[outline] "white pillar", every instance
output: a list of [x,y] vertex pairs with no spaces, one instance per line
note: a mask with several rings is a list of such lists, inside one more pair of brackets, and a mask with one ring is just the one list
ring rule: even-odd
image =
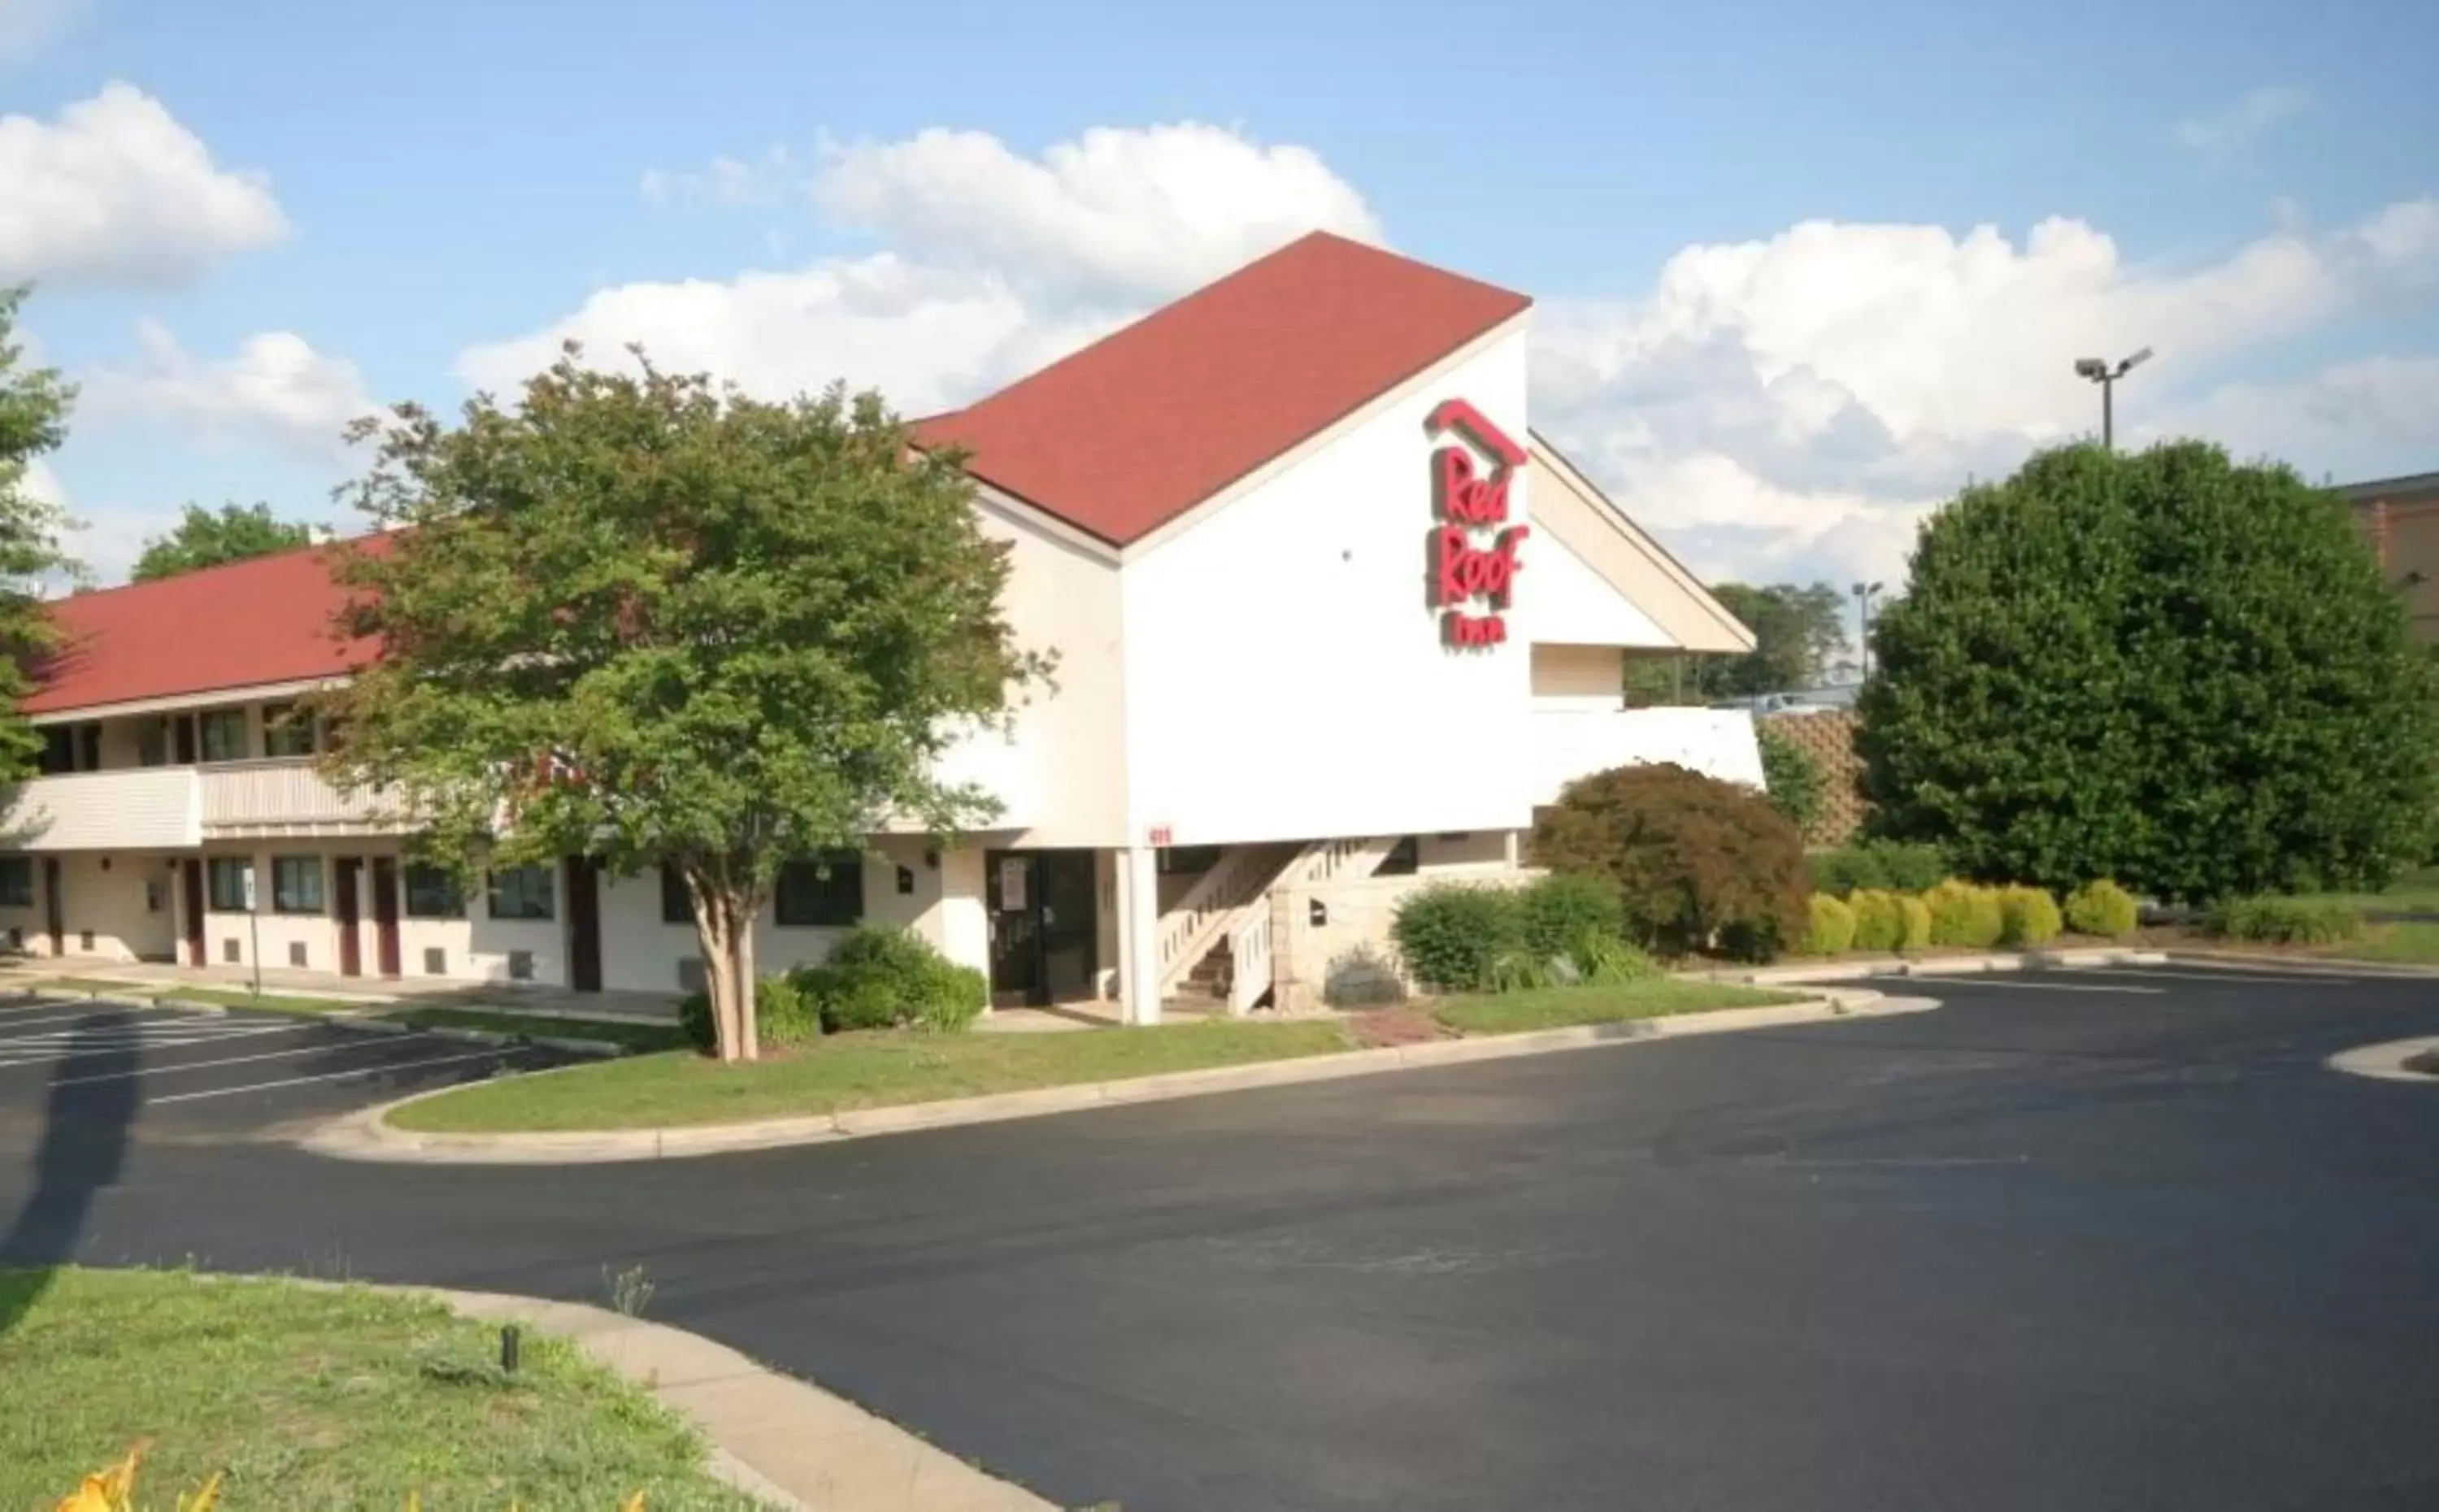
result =
[[1149,846],[1123,848],[1115,852],[1120,957],[1119,989],[1122,1021],[1130,1024],[1151,1025],[1162,1022],[1158,930],[1157,851]]
[[1522,832],[1511,830],[1504,833],[1504,864],[1511,870],[1518,869],[1522,859]]

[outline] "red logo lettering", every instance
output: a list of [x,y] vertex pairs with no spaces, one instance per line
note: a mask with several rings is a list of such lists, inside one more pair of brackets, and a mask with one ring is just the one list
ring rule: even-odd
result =
[[1476,614],[1466,612],[1475,599],[1487,599],[1491,610],[1504,611],[1511,605],[1516,577],[1522,567],[1517,549],[1529,534],[1528,525],[1501,528],[1488,547],[1475,544],[1475,528],[1501,525],[1509,518],[1509,489],[1515,469],[1524,463],[1528,454],[1464,400],[1450,400],[1435,407],[1427,423],[1429,433],[1457,432],[1497,462],[1488,476],[1479,474],[1473,454],[1463,445],[1443,446],[1433,454],[1433,513],[1441,523],[1428,536],[1430,603],[1442,612],[1442,638],[1450,647],[1492,647],[1506,641],[1506,626],[1502,614]]

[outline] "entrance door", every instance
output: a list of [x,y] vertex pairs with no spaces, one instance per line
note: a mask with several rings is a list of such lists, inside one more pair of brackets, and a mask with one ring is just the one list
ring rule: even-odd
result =
[[401,973],[399,881],[397,863],[393,858],[378,857],[371,863],[371,887],[373,895],[373,912],[376,927],[376,968],[383,978],[398,978]]
[[568,942],[571,988],[579,991],[601,990],[601,957],[598,867],[586,857],[567,857],[566,864],[569,913]]
[[1097,896],[1095,853],[1089,850],[1044,850],[1041,851],[990,851],[986,854],[986,892],[990,922],[992,1000],[996,1005],[1041,1005],[1092,996],[1097,967]]
[[360,934],[359,878],[363,864],[360,858],[341,857],[334,860],[335,882],[334,910],[338,933],[338,954],[340,972],[345,978],[362,975]]
[[180,861],[182,903],[188,966],[201,967],[206,964],[206,950],[205,927],[205,908],[204,862],[190,858]]
[[45,857],[43,866],[46,930],[48,934],[50,953],[54,958],[63,955],[65,934],[62,870],[62,863],[56,857]]

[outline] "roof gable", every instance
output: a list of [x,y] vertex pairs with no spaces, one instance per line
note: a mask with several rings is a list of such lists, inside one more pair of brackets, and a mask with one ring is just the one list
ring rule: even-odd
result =
[[966,448],[969,471],[984,482],[1116,545],[1140,539],[1530,306],[1529,298],[1326,233],[1313,233],[960,412],[917,422],[921,444]]

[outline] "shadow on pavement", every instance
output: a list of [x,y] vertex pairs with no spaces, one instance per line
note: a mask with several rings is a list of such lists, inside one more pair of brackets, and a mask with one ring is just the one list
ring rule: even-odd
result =
[[0,1266],[26,1269],[27,1274],[0,1279],[0,1338],[6,1338],[46,1290],[49,1270],[72,1260],[78,1253],[96,1193],[118,1181],[141,1093],[132,1015],[116,1014],[80,1022],[70,1036],[66,1053],[51,1066],[31,1188],[0,1237]]

